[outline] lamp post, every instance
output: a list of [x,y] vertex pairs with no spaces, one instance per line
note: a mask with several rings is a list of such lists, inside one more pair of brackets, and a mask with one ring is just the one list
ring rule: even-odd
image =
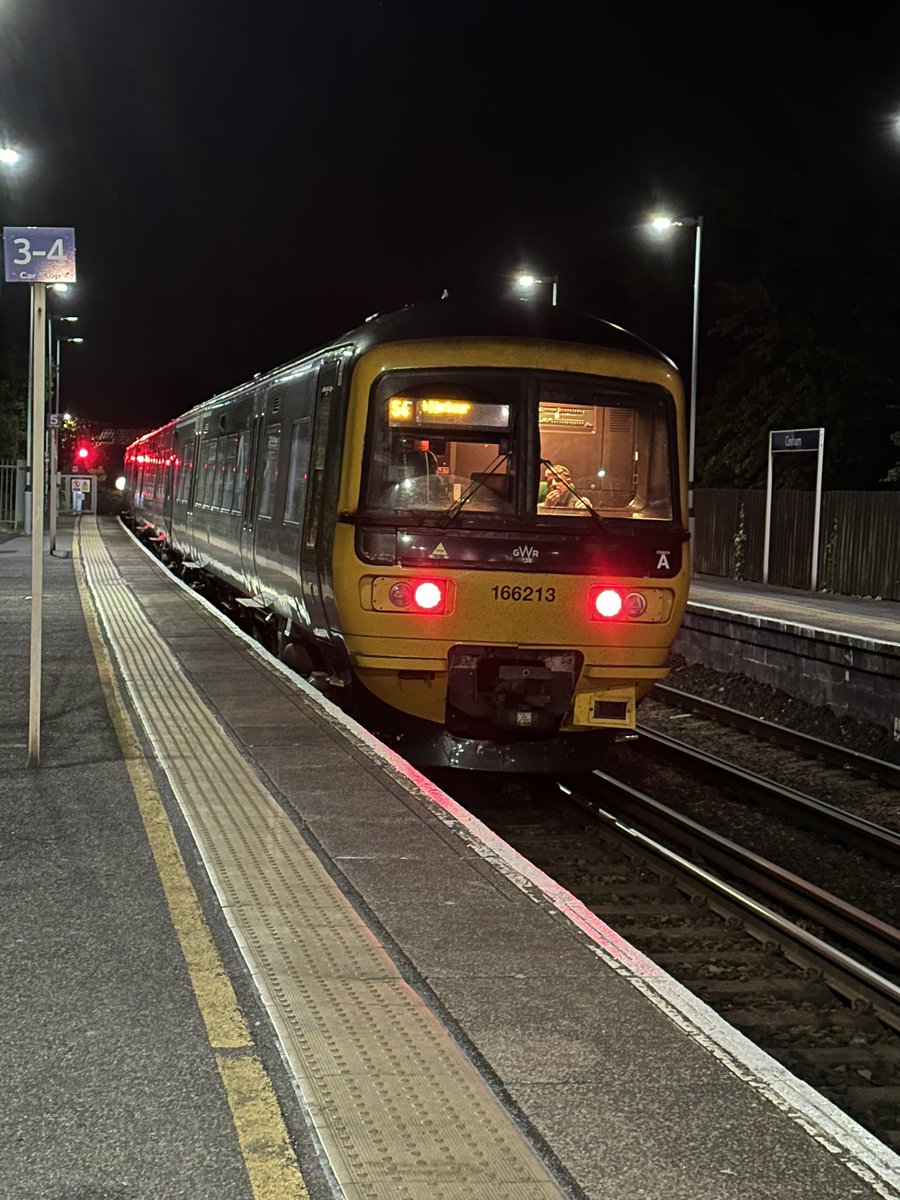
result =
[[688,460],[688,504],[689,528],[692,540],[694,532],[694,502],[697,396],[699,329],[699,306],[702,235],[704,220],[702,215],[692,218],[673,218],[662,215],[654,218],[648,223],[656,233],[665,233],[675,227],[693,227],[695,232],[691,368],[689,415]]
[[547,277],[537,276],[528,272],[523,272],[516,275],[515,280],[516,286],[522,294],[520,298],[530,298],[534,287],[542,285],[551,285],[551,306],[556,307],[558,296],[558,275]]
[[[49,551],[51,555],[55,554],[58,507],[58,432],[61,362],[61,342],[80,344],[85,340],[81,337],[63,337],[57,334],[55,346],[55,371],[53,409],[54,420],[51,426],[50,447],[50,483],[49,487],[50,497],[49,528],[50,540]],[[51,322],[56,321],[77,322],[79,317],[73,316],[50,317]]]

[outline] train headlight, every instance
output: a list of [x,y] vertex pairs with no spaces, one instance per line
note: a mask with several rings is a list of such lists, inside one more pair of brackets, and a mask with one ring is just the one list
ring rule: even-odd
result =
[[408,608],[412,602],[413,596],[413,590],[411,584],[404,582],[398,582],[391,587],[389,593],[390,602],[397,608]]
[[626,617],[634,619],[643,615],[647,609],[647,601],[645,596],[639,592],[630,592],[625,597],[623,604],[623,612]]
[[444,614],[454,611],[455,588],[452,581],[440,578],[395,578],[381,576],[373,579],[371,585],[371,607],[376,611],[387,612],[429,614]]
[[623,590],[602,585],[596,585],[590,588],[588,595],[588,614],[591,621],[623,619],[628,620],[638,620],[648,612],[648,599],[642,592],[634,591],[625,593]]

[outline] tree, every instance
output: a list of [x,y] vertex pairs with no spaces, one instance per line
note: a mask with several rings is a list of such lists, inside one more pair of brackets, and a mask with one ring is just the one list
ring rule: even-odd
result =
[[13,369],[7,371],[4,378],[0,380],[0,461],[13,461],[25,455],[26,451],[27,389],[27,380],[23,372]]
[[[825,479],[828,487],[873,488],[883,482],[894,457],[890,439],[900,420],[900,366],[896,338],[900,312],[895,290],[900,264],[875,213],[869,226],[861,227],[857,205],[813,205],[808,188],[798,185],[783,194],[778,208],[737,219],[732,231],[757,247],[752,273],[737,283],[718,286],[714,302],[719,312],[711,333],[722,342],[717,373],[702,416],[701,478],[706,485],[757,486],[765,481],[769,428],[826,427]],[[803,465],[794,461],[786,469],[796,474]]]

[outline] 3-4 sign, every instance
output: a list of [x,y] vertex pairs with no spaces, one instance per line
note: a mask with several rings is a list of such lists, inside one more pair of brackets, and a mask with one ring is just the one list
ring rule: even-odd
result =
[[4,239],[5,282],[46,283],[71,283],[76,281],[75,234],[73,228],[41,227],[5,227],[3,231]]

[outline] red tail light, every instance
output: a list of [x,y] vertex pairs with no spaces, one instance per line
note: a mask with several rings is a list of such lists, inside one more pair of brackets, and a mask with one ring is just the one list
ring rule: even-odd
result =
[[[442,614],[453,608],[450,603],[451,587],[447,580],[413,578],[394,581],[386,580],[387,590],[386,594],[380,590],[376,580],[375,595],[375,608],[385,611],[382,605],[385,598],[391,607],[386,611],[396,610],[411,612]],[[383,601],[379,604],[379,591]]]
[[446,585],[441,581],[426,580],[413,584],[413,596],[414,606],[422,611],[433,612],[442,612],[446,605]]
[[623,602],[622,593],[615,589],[597,586],[590,589],[589,596],[589,615],[592,620],[605,620],[617,618],[622,612]]
[[648,599],[641,591],[625,591],[621,589],[607,587],[602,585],[596,585],[590,588],[588,595],[588,616],[591,621],[604,621],[620,619],[631,621],[640,620],[648,612]]

